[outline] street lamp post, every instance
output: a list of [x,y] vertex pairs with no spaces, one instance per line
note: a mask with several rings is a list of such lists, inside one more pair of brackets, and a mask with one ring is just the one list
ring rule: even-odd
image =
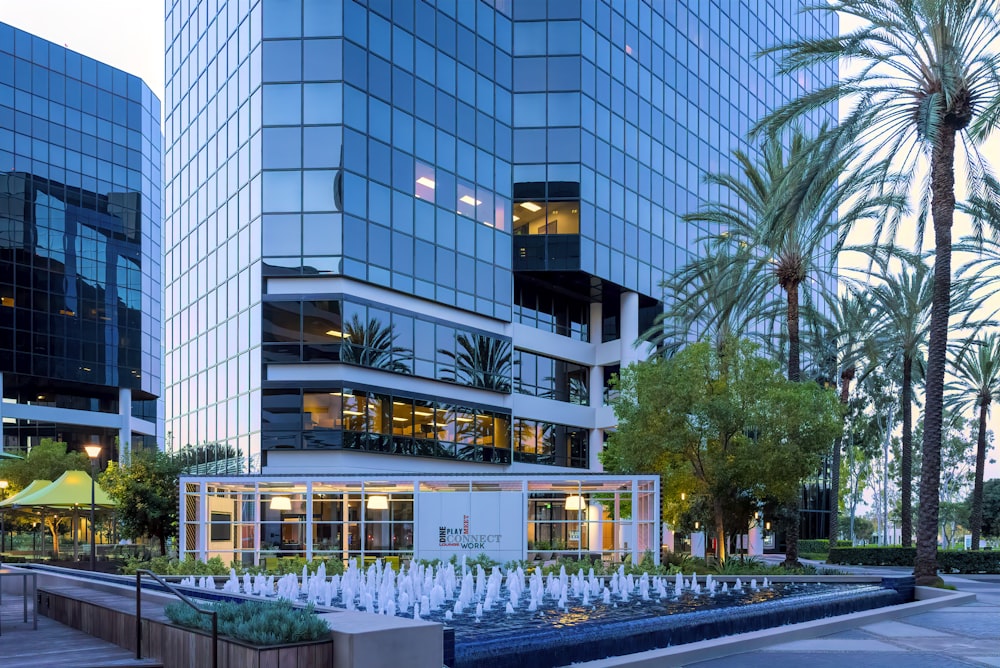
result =
[[96,474],[96,466],[97,460],[101,453],[102,447],[96,444],[83,446],[91,462],[91,496],[90,519],[90,571],[96,570],[96,559],[95,554],[96,550],[95,521],[96,491],[95,490],[96,484],[95,480]]

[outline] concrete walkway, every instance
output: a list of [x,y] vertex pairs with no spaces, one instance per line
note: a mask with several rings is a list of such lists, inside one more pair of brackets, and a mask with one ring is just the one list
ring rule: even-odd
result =
[[[787,668],[805,666],[812,668],[937,668],[1000,667],[1000,576],[942,576],[946,582],[961,591],[977,594],[976,602],[913,615],[894,621],[884,621],[811,639],[795,641],[712,660],[686,664],[690,668]],[[869,574],[897,574],[910,569],[831,567],[839,570]]]

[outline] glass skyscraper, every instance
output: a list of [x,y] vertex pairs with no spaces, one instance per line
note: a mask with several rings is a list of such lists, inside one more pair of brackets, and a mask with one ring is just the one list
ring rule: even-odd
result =
[[117,458],[120,448],[155,447],[163,425],[156,406],[161,389],[161,144],[159,101],[139,78],[0,22],[0,381],[2,388],[3,451],[26,451],[46,437],[67,442],[72,450],[99,441],[107,458]]
[[[600,470],[597,456],[615,419],[606,402],[608,380],[619,368],[647,353],[635,340],[662,309],[661,281],[687,260],[703,230],[680,219],[710,196],[705,171],[733,171],[732,148],[747,149],[745,134],[767,110],[837,75],[835,64],[801,80],[777,75],[775,60],[755,53],[778,42],[837,33],[828,14],[800,14],[801,0],[367,0],[168,0],[165,181],[166,427],[172,447],[216,442],[239,452],[245,470],[273,473],[392,472],[545,472],[557,467]],[[835,108],[814,121],[836,121]]]

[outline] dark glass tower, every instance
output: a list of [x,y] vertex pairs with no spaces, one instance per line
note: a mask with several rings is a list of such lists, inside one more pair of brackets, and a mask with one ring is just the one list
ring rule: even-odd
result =
[[2,384],[3,450],[24,451],[45,438],[67,441],[73,449],[98,440],[110,459],[123,447],[155,446],[163,426],[156,407],[161,385],[160,332],[160,155],[159,102],[139,78],[7,25],[0,23],[0,377]]

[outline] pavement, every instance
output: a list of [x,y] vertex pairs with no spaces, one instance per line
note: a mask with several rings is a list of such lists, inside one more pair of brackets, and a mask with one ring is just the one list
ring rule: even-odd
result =
[[[916,614],[891,621],[882,621],[809,639],[792,641],[721,658],[686,664],[687,668],[787,668],[805,666],[809,668],[943,668],[1000,667],[1000,576],[959,575],[942,575],[945,582],[963,592],[975,593],[976,602]],[[870,575],[907,574],[912,569],[892,568],[830,566],[840,571]]]

